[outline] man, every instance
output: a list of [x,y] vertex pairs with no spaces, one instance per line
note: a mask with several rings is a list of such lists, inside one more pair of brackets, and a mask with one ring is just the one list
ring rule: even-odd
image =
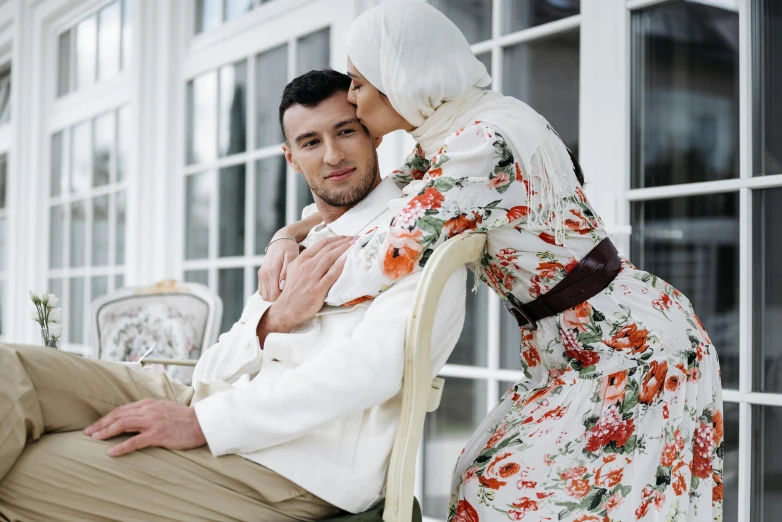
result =
[[[284,149],[289,164],[307,178],[324,221],[305,240],[306,250],[289,266],[284,291],[272,305],[254,293],[237,323],[204,353],[194,372],[195,388],[170,382],[165,376],[134,371],[121,364],[85,359],[55,350],[0,345],[0,514],[9,520],[318,520],[342,510],[360,513],[382,498],[387,464],[399,415],[405,328],[418,276],[409,276],[372,301],[344,308],[322,308],[326,293],[343,268],[338,260],[355,236],[392,217],[388,202],[403,195],[391,180],[380,181],[375,150],[380,140],[371,138],[356,119],[354,108],[345,100],[350,78],[333,71],[312,71],[292,81],[284,91],[280,111],[286,142]],[[457,340],[464,320],[465,270],[453,275],[439,304],[433,336],[433,374],[441,368]]]

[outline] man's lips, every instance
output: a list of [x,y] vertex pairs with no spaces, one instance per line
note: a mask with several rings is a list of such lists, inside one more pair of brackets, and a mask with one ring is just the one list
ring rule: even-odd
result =
[[355,168],[345,168],[347,169],[342,169],[333,172],[326,176],[326,179],[332,181],[341,181],[347,179],[355,170]]

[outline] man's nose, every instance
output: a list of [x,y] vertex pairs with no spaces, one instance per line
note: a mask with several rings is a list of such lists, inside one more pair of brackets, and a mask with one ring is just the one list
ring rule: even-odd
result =
[[345,155],[343,151],[335,143],[331,142],[326,142],[326,153],[324,157],[324,162],[330,165],[337,165],[345,159]]

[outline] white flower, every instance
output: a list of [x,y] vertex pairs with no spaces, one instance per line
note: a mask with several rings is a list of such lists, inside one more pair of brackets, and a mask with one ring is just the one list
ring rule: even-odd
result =
[[54,294],[49,293],[48,296],[48,301],[47,305],[49,308],[53,308],[58,304],[59,300],[59,298]]
[[29,294],[32,301],[36,304],[37,304],[40,302],[40,298],[31,290],[29,290]]
[[48,295],[47,291],[44,291],[39,297],[40,302],[45,306],[48,302],[49,295]]
[[50,311],[49,314],[48,318],[50,322],[58,323],[62,321],[63,316],[63,312],[62,308],[55,308]]
[[49,327],[49,331],[50,337],[54,338],[56,339],[61,337],[63,329],[63,326],[60,324],[51,324]]
[[30,311],[30,316],[34,321],[38,322],[40,318],[39,315],[37,308],[31,308]]

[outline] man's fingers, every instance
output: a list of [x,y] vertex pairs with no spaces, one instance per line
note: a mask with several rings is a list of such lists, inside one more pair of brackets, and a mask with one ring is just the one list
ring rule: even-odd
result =
[[326,273],[322,279],[321,278],[321,283],[328,289],[330,289],[340,276],[342,274],[347,258],[348,257],[342,257],[337,260]]
[[104,429],[115,421],[133,411],[146,406],[154,402],[152,399],[144,399],[144,400],[124,405],[117,408],[91,425],[85,428],[84,432],[86,435],[90,435],[95,432]]
[[340,244],[335,246],[327,252],[322,255],[316,266],[314,273],[321,278],[322,278],[345,252],[350,248],[352,243],[349,241],[345,241]]
[[330,245],[334,243],[340,242],[345,240],[347,238],[344,236],[336,236],[336,237],[324,239],[316,243],[315,245],[304,250],[300,257],[305,259],[314,257],[316,255],[322,250]]
[[153,437],[148,431],[135,436],[119,444],[114,446],[108,450],[109,456],[116,457],[153,445]]
[[148,426],[148,422],[147,418],[140,416],[131,416],[121,418],[108,426],[100,430],[95,432],[91,435],[93,439],[104,440],[109,439],[126,432],[141,432]]

